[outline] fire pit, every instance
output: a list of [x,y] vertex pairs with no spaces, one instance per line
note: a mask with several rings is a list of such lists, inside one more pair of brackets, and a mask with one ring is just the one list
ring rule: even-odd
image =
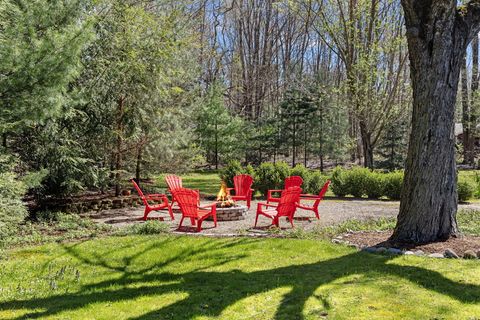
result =
[[[231,198],[226,185],[223,181],[219,192],[217,195],[217,203],[216,207],[217,217],[217,221],[229,221],[244,220],[246,217],[248,210],[249,209],[245,206],[234,203],[236,202]],[[213,218],[207,218],[207,220],[213,220]]]

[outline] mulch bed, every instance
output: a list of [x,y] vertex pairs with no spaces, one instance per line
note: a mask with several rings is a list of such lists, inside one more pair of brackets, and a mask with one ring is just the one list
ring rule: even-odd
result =
[[359,232],[343,235],[343,239],[359,246],[360,247],[375,247],[396,248],[404,250],[421,250],[427,253],[441,253],[448,249],[452,249],[456,254],[463,255],[466,250],[472,250],[476,252],[480,251],[480,237],[466,236],[458,238],[451,238],[445,241],[419,245],[415,245],[407,243],[392,243],[388,240],[392,233],[392,231],[387,231],[383,232]]

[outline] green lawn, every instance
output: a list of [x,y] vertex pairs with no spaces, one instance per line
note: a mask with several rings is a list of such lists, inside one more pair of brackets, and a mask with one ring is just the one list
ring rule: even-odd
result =
[[8,251],[9,258],[0,262],[0,319],[28,319],[32,318],[65,319],[326,319],[478,319],[480,312],[480,265],[479,261],[453,260],[435,260],[418,257],[372,255],[322,241],[282,239],[212,239],[208,238],[161,236],[143,236],[112,237],[70,244],[54,244]]
[[[184,187],[192,189],[200,190],[202,194],[206,194],[211,195],[217,194],[220,188],[221,180],[219,176],[218,172],[212,171],[207,172],[195,172],[183,174],[181,175]],[[167,188],[166,184],[164,180],[164,174],[161,175],[156,178],[157,184],[160,188]]]

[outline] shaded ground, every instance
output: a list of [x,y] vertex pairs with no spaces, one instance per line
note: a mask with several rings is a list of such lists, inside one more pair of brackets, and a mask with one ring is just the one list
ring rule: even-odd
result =
[[[312,230],[319,227],[328,226],[338,224],[348,220],[355,219],[360,220],[375,219],[383,217],[395,217],[398,213],[399,202],[385,201],[359,200],[324,200],[320,205],[320,220],[315,219],[314,213],[298,209],[294,223],[295,226],[304,230]],[[213,228],[213,222],[205,221],[202,227],[204,228],[203,234],[242,234],[246,232],[257,233],[263,231],[259,230],[253,230],[257,201],[253,201],[246,220],[218,222],[218,228]],[[119,227],[123,227],[130,224],[143,222],[139,219],[143,216],[143,207],[139,207],[135,209],[129,208],[104,211],[97,213],[89,214],[90,218],[99,223],[104,223]],[[181,215],[175,213],[175,221],[171,221],[165,211],[158,213],[152,213],[149,217],[165,217],[164,221],[170,225],[173,232],[177,229]],[[466,205],[459,205],[460,209],[480,210],[480,202]],[[265,227],[269,225],[270,221],[264,217],[259,217],[259,227]],[[281,227],[290,228],[289,223],[283,218],[280,223]],[[188,226],[188,222],[183,223]]]
[[391,231],[377,232],[367,231],[369,232],[361,232],[344,235],[343,238],[348,241],[362,247],[367,246],[385,247],[386,248],[393,247],[408,250],[421,250],[427,253],[442,253],[447,249],[451,249],[460,256],[462,256],[466,250],[473,250],[475,253],[480,250],[480,237],[466,236],[458,238],[451,238],[443,242],[438,242],[420,245],[416,245],[401,243],[390,243],[388,240],[392,233]]

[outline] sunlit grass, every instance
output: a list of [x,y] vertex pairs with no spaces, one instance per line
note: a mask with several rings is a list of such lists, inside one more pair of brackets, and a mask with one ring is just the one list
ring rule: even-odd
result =
[[[217,171],[209,171],[207,172],[198,172],[188,173],[180,175],[182,179],[184,187],[197,190],[200,190],[201,193],[207,195],[214,195],[219,191],[221,180]],[[165,174],[157,176],[156,182],[159,188],[167,188],[164,178]]]
[[418,257],[372,255],[318,240],[270,239],[214,239],[155,235],[145,236],[113,237],[73,244],[54,244],[8,251],[9,259],[0,263],[0,319],[44,318],[49,319],[296,319],[475,319],[480,313],[480,263],[476,261],[452,260],[436,260]]

